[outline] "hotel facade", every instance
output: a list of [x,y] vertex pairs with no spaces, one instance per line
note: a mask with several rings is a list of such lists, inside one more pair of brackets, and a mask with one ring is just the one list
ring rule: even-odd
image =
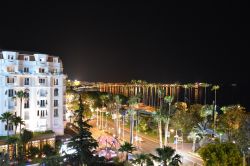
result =
[[[5,112],[10,112],[14,115],[20,116],[26,124],[22,127],[32,131],[43,131],[50,130],[54,131],[56,135],[64,135],[64,128],[63,124],[65,104],[64,100],[65,90],[65,81],[66,77],[63,73],[63,65],[61,59],[56,56],[51,56],[46,54],[34,53],[26,53],[10,51],[0,51],[0,115]],[[11,124],[7,127],[6,123],[0,121],[0,136],[7,135],[7,128],[9,128],[10,134],[14,134],[14,126]],[[16,96],[18,91],[23,91],[27,95],[22,100]],[[19,132],[19,126],[16,131]]]

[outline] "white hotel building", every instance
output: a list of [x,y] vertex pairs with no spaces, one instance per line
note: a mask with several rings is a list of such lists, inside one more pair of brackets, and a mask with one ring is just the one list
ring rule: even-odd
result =
[[[63,73],[63,67],[61,59],[58,57],[45,54],[35,53],[22,53],[10,51],[0,51],[0,115],[7,111],[20,116],[20,111],[21,103],[19,98],[15,98],[17,92],[21,90],[28,93],[28,98],[24,98],[22,104],[22,118],[25,122],[25,128],[32,131],[40,131],[53,130],[58,135],[64,134],[63,118],[64,116],[64,100],[65,86],[64,82],[66,77]],[[0,135],[7,135],[7,124],[0,121]],[[9,126],[10,134],[14,133],[13,126]]]

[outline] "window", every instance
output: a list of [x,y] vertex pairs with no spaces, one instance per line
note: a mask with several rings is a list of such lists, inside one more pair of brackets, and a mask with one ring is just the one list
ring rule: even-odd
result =
[[58,58],[53,58],[53,62],[57,63],[58,62]]
[[25,78],[24,81],[24,85],[29,85],[29,81],[30,79],[29,78]]
[[13,66],[9,66],[5,69],[7,69],[7,72],[15,72],[15,68]]
[[7,83],[10,83],[8,84],[13,83],[14,83],[14,77],[7,77]]
[[24,61],[29,61],[29,56],[24,56]]
[[12,55],[8,55],[8,59],[11,60],[15,59],[14,58],[14,56]]
[[54,96],[58,96],[59,92],[60,91],[56,88],[55,90],[54,88]]
[[58,71],[57,69],[52,69],[51,72],[55,74],[59,72]]
[[24,120],[29,120],[29,113],[30,112],[26,111],[24,113]]
[[39,116],[39,112],[40,113],[40,117],[44,117],[48,115],[47,113],[47,109],[46,111],[44,110],[40,110],[40,112],[39,111],[38,109],[37,116]]
[[54,109],[54,117],[58,117],[59,116],[58,113],[58,109]]
[[58,79],[54,79],[54,85],[58,85]]
[[[13,124],[9,124],[8,126],[9,130],[13,130]],[[7,132],[7,125],[5,125],[5,129]]]
[[8,97],[13,97],[14,95],[14,90],[13,89],[9,89],[8,92]]
[[24,104],[24,108],[29,108],[29,100],[25,100]]
[[58,100],[54,100],[54,107],[58,107]]
[[29,68],[28,67],[24,67],[24,73],[29,73]]
[[47,95],[47,90],[43,89],[40,89],[40,97],[46,97]]
[[45,100],[40,100],[40,107],[45,107]]
[[45,79],[44,78],[40,78],[39,81],[40,84],[45,84]]
[[43,68],[39,68],[39,73],[44,73],[45,71],[45,69]]

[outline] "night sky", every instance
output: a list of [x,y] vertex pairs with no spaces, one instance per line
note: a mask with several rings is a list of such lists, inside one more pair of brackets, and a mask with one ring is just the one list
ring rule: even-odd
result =
[[[200,3],[190,1],[166,3],[161,3],[154,1],[150,3],[123,3],[119,2],[109,3],[105,2],[99,3],[60,2],[46,3],[40,0],[40,3],[18,3],[0,4],[0,49],[32,51],[51,54],[62,57],[64,65],[64,70],[70,79],[76,79],[88,81],[119,82],[128,81],[132,79],[140,79],[152,82],[178,82],[182,83],[191,82],[202,82],[219,83],[225,85],[236,83],[238,87],[248,86],[250,82],[249,73],[249,33],[249,4],[232,1],[222,3],[207,1]],[[245,101],[249,99],[245,97]]]

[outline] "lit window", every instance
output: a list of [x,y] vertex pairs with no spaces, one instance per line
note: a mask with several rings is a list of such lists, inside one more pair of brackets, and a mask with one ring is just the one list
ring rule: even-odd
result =
[[9,66],[5,69],[7,69],[7,72],[15,72],[15,70],[13,66]]

